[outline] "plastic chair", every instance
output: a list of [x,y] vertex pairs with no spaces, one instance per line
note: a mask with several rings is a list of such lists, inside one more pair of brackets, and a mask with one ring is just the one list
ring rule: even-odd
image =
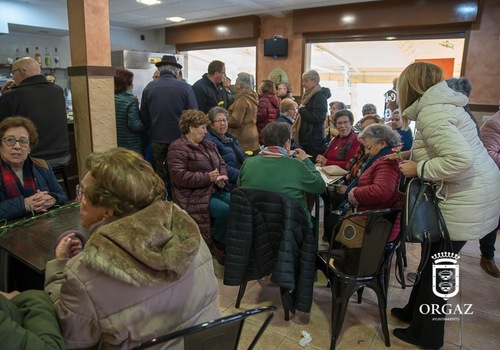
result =
[[164,335],[142,343],[138,346],[132,349],[135,350],[147,349],[160,344],[164,344],[163,348],[167,349],[171,347],[165,342],[172,342],[172,345],[178,345],[180,339],[184,339],[183,349],[188,350],[237,349],[245,320],[247,317],[259,314],[265,312],[269,313],[247,349],[253,349],[274,316],[275,306],[268,306],[249,310],[233,315],[221,318],[208,322]]
[[[358,303],[360,303],[364,287],[372,288],[377,296],[382,328],[386,346],[390,346],[389,332],[387,322],[387,292],[390,274],[390,262],[399,242],[399,238],[393,243],[388,246],[388,240],[398,213],[398,210],[385,209],[360,212],[347,216],[343,220],[356,216],[366,217],[365,230],[361,248],[352,248],[330,249],[326,252],[317,252],[317,267],[324,272],[331,286],[332,298],[332,309],[331,322],[332,332],[330,349],[335,349],[345,317],[349,300],[354,292],[358,291]],[[330,247],[335,247],[335,237],[331,237]],[[341,225],[342,221],[337,224]]]

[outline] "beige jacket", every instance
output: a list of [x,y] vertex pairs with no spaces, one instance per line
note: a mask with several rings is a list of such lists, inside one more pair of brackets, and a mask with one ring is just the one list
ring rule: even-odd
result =
[[46,272],[46,289],[53,301],[65,341],[66,349],[127,349],[153,337],[220,317],[217,307],[218,287],[213,268],[211,255],[199,232],[197,225],[182,209],[170,202],[157,202],[129,216],[112,221],[105,220],[90,229],[91,235],[82,253],[69,260],[59,259],[48,262]]
[[250,89],[244,89],[238,93],[235,97],[234,103],[228,109],[229,116],[228,121],[229,132],[233,133],[237,138],[243,151],[255,151],[259,150],[259,135],[256,123],[259,100],[257,93]]

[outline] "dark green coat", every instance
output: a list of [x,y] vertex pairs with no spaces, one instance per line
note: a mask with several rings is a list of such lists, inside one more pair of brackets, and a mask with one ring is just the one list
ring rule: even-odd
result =
[[22,293],[9,300],[0,295],[0,331],[1,349],[47,350],[64,349],[64,341],[62,337],[52,303],[48,295],[42,291],[29,290]]
[[144,149],[143,145],[144,135],[146,128],[140,118],[139,108],[137,99],[133,95],[131,89],[115,95],[115,105],[117,137],[117,145],[137,152],[142,155],[144,155]]

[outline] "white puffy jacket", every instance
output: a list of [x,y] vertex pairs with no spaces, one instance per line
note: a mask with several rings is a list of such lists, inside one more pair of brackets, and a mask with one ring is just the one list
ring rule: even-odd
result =
[[428,89],[421,98],[415,102],[402,113],[415,122],[417,130],[412,150],[412,159],[418,162],[417,169],[420,178],[424,161],[428,160],[425,166],[425,178],[434,181],[440,186],[438,196],[442,199],[439,204],[447,225],[452,240],[456,241],[475,240],[484,236],[497,227],[500,210],[500,173],[496,165],[488,154],[478,136],[476,127],[470,116],[463,108],[469,101],[466,96],[451,89],[443,81]]

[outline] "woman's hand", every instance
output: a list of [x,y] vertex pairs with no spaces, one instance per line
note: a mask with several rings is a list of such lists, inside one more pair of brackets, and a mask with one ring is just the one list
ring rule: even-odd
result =
[[75,235],[75,233],[69,233],[66,237],[62,238],[58,244],[55,249],[55,255],[57,259],[67,259],[72,257],[81,252],[83,248],[82,243]]
[[212,182],[216,182],[218,176],[220,175],[218,169],[216,169],[214,170],[210,172],[209,171],[210,181]]
[[417,162],[409,160],[404,160],[399,163],[399,168],[401,173],[407,177],[417,177]]
[[24,199],[25,207],[27,211],[45,212],[52,207],[56,203],[56,199],[48,194],[48,191],[43,191],[37,190],[37,192],[33,195]]
[[394,153],[384,156],[384,159],[387,160],[396,160],[407,159],[410,155],[411,152],[409,151],[402,151],[404,152],[400,152],[400,154]]
[[351,189],[348,194],[348,201],[355,206],[359,204],[356,198],[355,197],[355,193],[356,187],[355,187]]
[[324,156],[320,155],[317,155],[316,160],[316,165],[319,166],[325,166],[327,161],[327,160]]

